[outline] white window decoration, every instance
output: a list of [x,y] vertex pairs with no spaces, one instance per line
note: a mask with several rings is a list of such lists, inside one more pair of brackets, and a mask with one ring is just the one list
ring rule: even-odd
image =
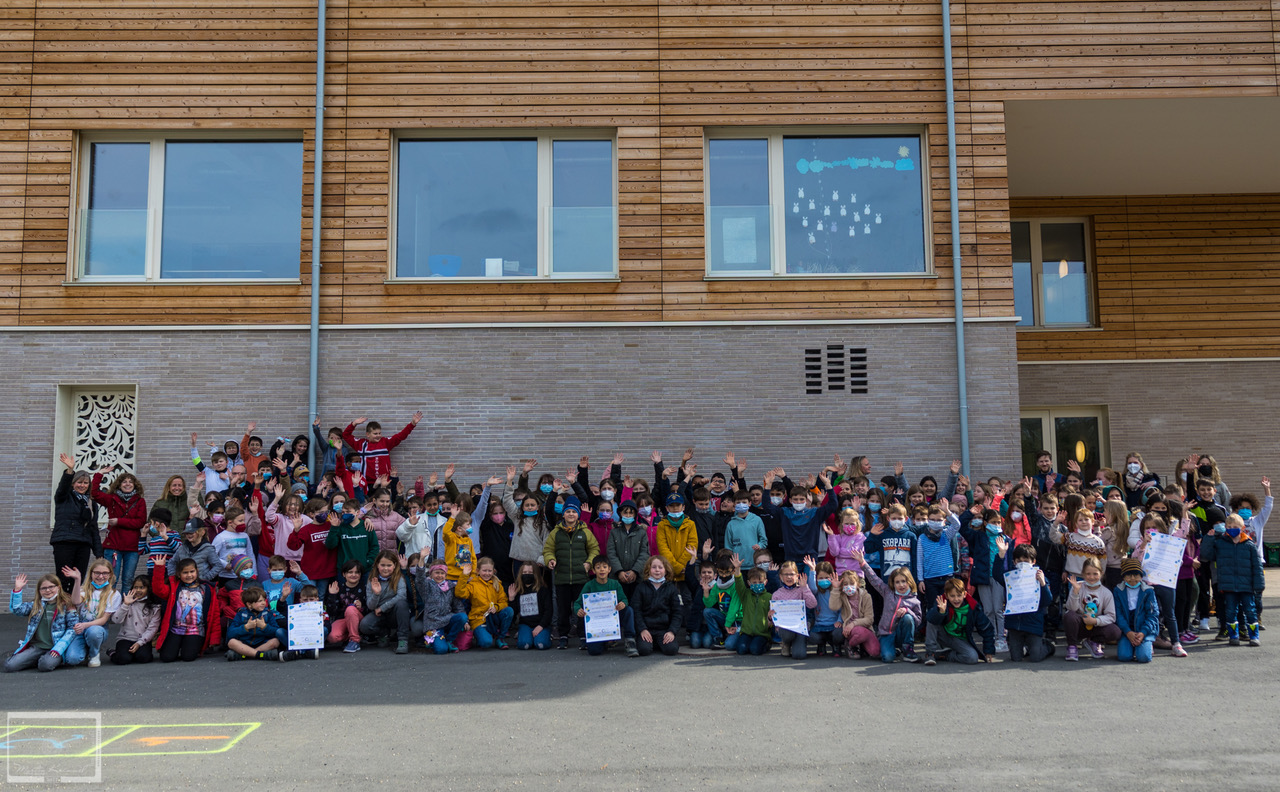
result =
[[74,393],[73,455],[77,461],[77,469],[95,471],[108,465],[115,465],[120,472],[134,472],[136,445],[136,417],[137,401],[135,391],[122,391],[81,390]]

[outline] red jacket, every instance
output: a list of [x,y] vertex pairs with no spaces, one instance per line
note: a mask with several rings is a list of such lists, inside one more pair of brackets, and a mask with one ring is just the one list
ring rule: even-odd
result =
[[328,522],[309,522],[287,537],[287,544],[292,549],[302,549],[302,554],[299,564],[304,574],[313,581],[335,578],[337,574],[337,548],[332,549],[325,546],[330,527]]
[[106,508],[108,517],[117,519],[117,524],[108,528],[108,535],[102,546],[106,549],[137,554],[141,529],[146,524],[148,514],[145,500],[141,494],[135,494],[132,498],[124,499],[112,492],[104,492],[100,488],[103,477],[101,473],[95,473],[89,490],[93,500]]
[[366,482],[373,482],[383,475],[390,475],[390,451],[399,445],[413,431],[414,425],[411,421],[398,433],[388,438],[382,438],[377,441],[357,440],[353,433],[356,424],[349,424],[343,431],[343,440],[360,455],[363,461],[362,473]]
[[[167,577],[165,573],[165,565],[157,563],[153,571],[152,587],[155,594],[165,600],[162,622],[156,640],[156,650],[161,649],[169,634],[172,620],[177,604],[176,590],[182,586],[177,577]],[[221,643],[222,621],[218,606],[218,599],[211,585],[201,581],[199,587],[202,593],[203,603],[203,622],[205,626],[204,643],[201,651],[208,651],[211,647]]]

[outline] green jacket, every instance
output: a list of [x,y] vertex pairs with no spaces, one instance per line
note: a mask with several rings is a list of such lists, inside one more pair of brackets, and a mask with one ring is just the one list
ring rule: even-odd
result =
[[594,536],[587,528],[586,523],[579,521],[571,533],[563,523],[558,524],[549,534],[544,544],[543,555],[545,564],[555,559],[554,582],[558,585],[575,585],[585,583],[590,576],[583,565],[591,561],[599,552],[598,544]]
[[703,604],[705,608],[711,608],[722,610],[726,614],[725,623],[726,627],[739,624],[742,620],[742,607],[736,584],[727,589],[719,589],[713,584],[709,593],[703,595]]
[[348,559],[354,559],[360,562],[366,570],[370,569],[379,550],[378,538],[375,532],[365,527],[363,520],[350,523],[341,523],[337,526],[330,528],[325,543],[327,548],[337,548],[337,569],[341,569]]
[[770,609],[771,595],[767,590],[759,594],[752,592],[742,576],[739,574],[735,576],[735,588],[742,615],[742,634],[756,636],[772,636],[772,626],[767,615]]
[[573,614],[582,608],[583,599],[582,595],[606,591],[615,591],[617,602],[629,604],[621,586],[615,579],[611,578],[604,584],[598,583],[594,576],[583,586],[580,596],[575,600],[573,607]]

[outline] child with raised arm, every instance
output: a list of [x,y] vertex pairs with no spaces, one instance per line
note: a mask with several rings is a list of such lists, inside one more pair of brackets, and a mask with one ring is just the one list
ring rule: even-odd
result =
[[142,486],[132,473],[124,472],[117,476],[111,483],[107,492],[100,489],[104,474],[111,472],[116,466],[109,465],[93,475],[89,491],[93,500],[106,508],[108,533],[102,544],[104,557],[110,563],[118,591],[133,578],[139,556],[138,549],[141,530],[146,523],[148,514]]
[[228,661],[247,659],[279,660],[280,642],[276,634],[280,627],[277,613],[268,608],[264,592],[258,588],[249,588],[242,591],[241,595],[244,606],[238,611],[227,632],[227,649],[225,656]]
[[132,586],[124,595],[121,606],[111,617],[111,622],[122,625],[116,636],[115,650],[108,655],[114,665],[149,664],[153,659],[152,642],[159,631],[164,603],[152,591],[150,577],[140,575],[135,578]]
[[[71,595],[64,591],[58,576],[51,573],[39,578],[36,585],[37,602],[23,603],[22,592],[27,582],[27,576],[21,574],[15,577],[9,607],[12,614],[27,618],[24,636],[11,656],[4,661],[4,672],[13,672],[35,667],[42,671],[52,671],[64,664],[74,665],[84,658],[73,658],[74,663],[64,659],[79,637],[74,629],[80,619],[80,610],[72,602]],[[76,580],[79,574],[76,569],[76,576],[68,576],[68,580]]]
[[874,630],[874,610],[870,595],[861,584],[861,577],[851,569],[841,574],[838,589],[831,594],[831,606],[839,611],[839,618],[835,626],[835,637],[845,656],[851,659],[861,659],[865,656],[874,659],[879,658],[880,644]]
[[877,631],[880,643],[880,660],[891,664],[899,653],[906,662],[915,663],[921,661],[914,651],[914,643],[917,626],[923,618],[914,579],[905,566],[896,566],[890,571],[887,584],[862,557],[860,561],[865,578],[870,585],[880,592],[884,604]]
[[365,614],[361,620],[359,628],[362,635],[375,638],[380,648],[386,648],[390,642],[390,632],[394,630],[397,639],[396,654],[407,654],[409,649],[410,615],[406,597],[406,583],[402,575],[397,555],[391,551],[380,551],[377,555],[367,581],[367,592],[365,606]]
[[509,605],[505,589],[496,575],[495,565],[491,558],[479,558],[476,577],[472,575],[472,562],[461,563],[461,576],[458,581],[455,596],[469,601],[469,622],[478,648],[487,649],[495,646],[499,649],[508,649],[506,639],[514,614]]
[[379,422],[366,423],[364,439],[357,440],[353,433],[356,426],[365,423],[366,419],[362,416],[349,424],[342,432],[342,439],[360,455],[362,463],[362,474],[366,482],[372,482],[384,475],[390,476],[390,452],[406,439],[422,418],[424,413],[420,411],[414,413],[409,422],[402,430],[389,438],[383,438]]
[[88,666],[92,668],[101,666],[100,652],[108,631],[107,623],[122,604],[121,594],[114,587],[114,575],[111,564],[106,559],[97,559],[90,564],[87,577],[88,587],[82,590],[78,582],[72,593],[73,603],[81,607],[80,619],[73,629],[84,643],[84,652],[88,659]]
[[832,593],[838,593],[836,586],[837,575],[831,562],[823,561],[815,563],[813,557],[805,557],[805,564],[808,569],[807,584],[816,601],[813,627],[811,631],[817,642],[817,656],[826,656],[828,644],[837,658],[841,655],[840,646],[842,642],[834,636],[837,631],[836,624],[841,621],[840,601],[832,597]]
[[218,611],[216,594],[211,585],[200,578],[196,561],[190,557],[177,562],[174,576],[165,576],[166,568],[158,560],[153,573],[152,588],[156,595],[166,601],[156,645],[161,662],[167,663],[180,659],[185,662],[195,661],[203,652],[219,643],[221,636],[221,619]]
[[[807,608],[815,608],[817,604],[815,596],[808,586],[808,575],[799,573],[796,563],[785,560],[778,571],[782,585],[772,593],[772,601],[802,600]],[[777,632],[780,638],[782,658],[789,657],[796,660],[804,659],[807,653],[806,636],[790,630],[780,628]],[[769,616],[770,622],[774,620],[775,613],[771,605]],[[812,557],[806,556],[807,561],[813,561]]]
[[[934,665],[946,653],[950,661],[969,665],[992,661],[995,650],[994,626],[977,602],[967,592],[964,582],[957,578],[951,578],[943,585],[943,593],[936,597],[932,606],[926,615],[927,624],[925,637],[926,649],[925,666]],[[984,647],[979,651],[974,640],[975,631],[981,635]]]
[[1105,644],[1122,640],[1122,633],[1116,625],[1116,610],[1113,592],[1104,585],[1102,565],[1095,559],[1087,559],[1082,570],[1083,580],[1071,580],[1070,593],[1064,607],[1063,623],[1067,644],[1065,661],[1076,662],[1079,657],[1079,647],[1082,641],[1089,658],[1103,659]]

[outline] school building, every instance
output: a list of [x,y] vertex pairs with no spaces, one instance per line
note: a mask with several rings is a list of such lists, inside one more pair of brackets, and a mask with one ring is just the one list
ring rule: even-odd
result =
[[[456,463],[465,482],[532,455],[559,471],[583,453],[627,452],[629,474],[649,476],[648,451],[696,446],[705,471],[733,448],[755,478],[775,464],[806,472],[840,454],[870,454],[879,476],[901,459],[913,480],[966,453],[974,478],[1015,473],[1037,446],[1095,470],[1137,449],[1164,478],[1188,451],[1214,454],[1233,489],[1250,489],[1280,462],[1271,434],[1280,368],[1280,7],[1272,0],[957,2],[835,2],[528,0],[256,0],[131,4],[80,0],[4,0],[0,18],[0,444],[9,454],[0,468],[0,572],[45,566],[58,453],[135,468],[153,500],[168,474],[188,471],[188,433],[223,442],[255,419],[267,441],[305,431],[312,397],[324,428],[367,414],[394,431],[418,408],[427,418],[393,457],[411,475]],[[313,306],[317,344],[315,390],[310,377]]]

